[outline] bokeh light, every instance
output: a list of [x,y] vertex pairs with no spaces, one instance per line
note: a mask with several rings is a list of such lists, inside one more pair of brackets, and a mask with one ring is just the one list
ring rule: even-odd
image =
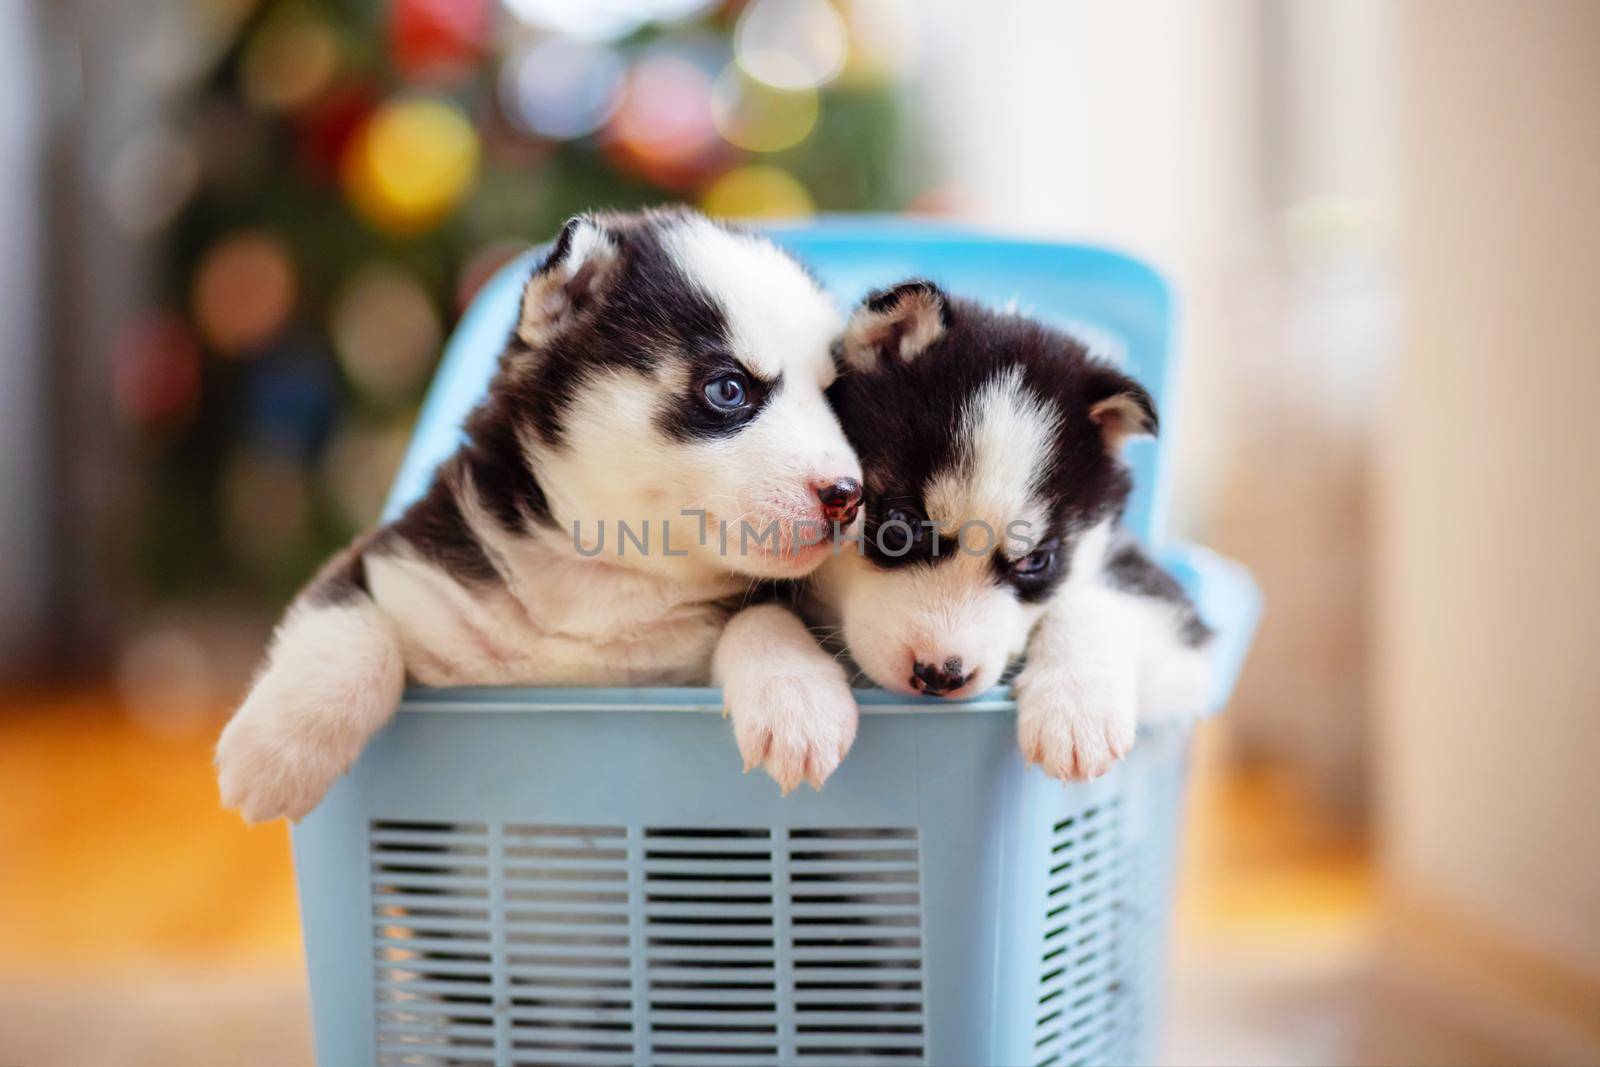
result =
[[704,68],[684,56],[668,50],[643,57],[630,72],[619,108],[608,130],[620,160],[667,188],[680,188],[695,182],[709,165],[720,139],[711,114],[711,78]]
[[349,146],[341,168],[348,196],[356,208],[374,225],[387,232],[402,236],[429,230],[453,210],[475,179],[480,150],[477,133],[466,115],[455,104],[435,98],[417,97],[394,100],[379,107]]
[[520,54],[510,56],[501,69],[499,86],[502,107],[509,119],[521,129],[544,136],[563,139],[585,135],[599,128],[617,107],[625,67],[616,52],[604,44],[553,35]]
[[517,19],[535,28],[575,37],[606,40],[614,40],[627,36],[649,22],[673,22],[687,19],[712,6],[717,0],[504,0],[505,6]]
[[329,182],[338,176],[341,163],[376,108],[377,101],[369,88],[359,82],[335,86],[301,113],[297,124],[299,156],[318,179]]
[[145,729],[162,736],[181,736],[215,729],[215,715],[219,692],[214,670],[201,642],[189,630],[173,627],[157,627],[137,635],[123,647],[117,664],[116,687],[124,709]]
[[192,294],[193,315],[205,340],[225,355],[251,355],[276,335],[288,318],[296,297],[296,278],[289,251],[280,239],[262,231],[244,231],[227,236],[205,252],[196,272]]
[[492,19],[489,0],[393,0],[389,12],[389,46],[394,66],[403,77],[411,81],[454,82],[469,76],[488,39]]
[[830,81],[843,69],[848,53],[847,27],[838,11],[826,0],[755,0],[740,14],[734,37],[735,54],[739,63],[751,77],[780,89],[814,88]]
[[193,416],[199,401],[201,376],[199,343],[182,315],[167,309],[143,313],[122,324],[112,348],[112,389],[116,410],[127,422],[144,427],[171,426],[185,423]]
[[335,420],[337,379],[332,356],[316,341],[296,335],[273,348],[265,355],[251,363],[243,377],[236,429],[239,437],[249,441],[252,448],[262,448],[304,460],[319,453]]
[[239,76],[244,97],[260,107],[277,110],[294,110],[308,103],[332,82],[340,64],[340,42],[333,28],[325,22],[302,16],[284,16],[268,21],[250,40],[241,59]]
[[394,475],[406,451],[411,427],[409,420],[402,419],[386,424],[372,423],[356,420],[349,422],[336,433],[329,447],[322,474],[325,487],[348,525],[361,530],[376,525]]
[[394,266],[373,263],[357,273],[337,299],[330,328],[340,363],[351,382],[365,395],[381,401],[401,400],[422,384],[434,364],[440,341],[440,321],[426,292],[412,275]]
[[803,217],[814,213],[815,205],[808,191],[793,175],[778,167],[761,164],[752,164],[736,168],[718,178],[703,194],[700,207],[709,215],[727,218],[762,218]]
[[819,109],[818,95],[815,89],[782,90],[771,87],[748,76],[735,64],[729,64],[715,82],[712,98],[712,115],[718,130],[726,140],[737,147],[756,152],[775,152],[791,147],[805,139],[816,125]]

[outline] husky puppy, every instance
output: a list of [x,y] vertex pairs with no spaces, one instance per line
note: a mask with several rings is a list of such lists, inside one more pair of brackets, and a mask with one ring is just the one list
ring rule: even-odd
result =
[[1021,747],[1026,758],[1062,780],[1102,775],[1132,745],[1138,720],[1199,711],[1208,687],[1207,630],[1181,589],[1117,524],[1132,487],[1119,453],[1126,438],[1157,433],[1157,416],[1148,392],[1122,372],[1090,358],[1079,341],[1034,321],[951,298],[930,282],[911,281],[869,296],[851,317],[839,347],[844,373],[828,394],[863,465],[866,496],[860,550],[840,553],[813,579],[825,620],[837,623],[855,661],[880,685],[904,692],[963,698],[989,688],[1024,649],[1028,657],[1015,683]]
[[[289,607],[252,689],[219,740],[217,759],[222,799],[252,821],[308,813],[395,710],[407,678],[421,684],[688,684],[705,683],[719,639],[753,584],[807,575],[828,554],[826,540],[794,533],[805,524],[850,527],[860,502],[859,467],[823,394],[836,375],[830,349],[841,328],[836,307],[799,263],[765,239],[677,211],[579,217],[570,221],[526,285],[519,316],[484,400],[467,418],[463,446],[440,467],[427,493],[393,522],[361,538],[328,564]],[[745,610],[728,633],[718,671],[748,764],[765,766],[786,785],[826,777],[853,740],[856,710],[843,670],[810,641],[798,619],[778,606]],[[782,657],[759,659],[775,645],[801,649]]]

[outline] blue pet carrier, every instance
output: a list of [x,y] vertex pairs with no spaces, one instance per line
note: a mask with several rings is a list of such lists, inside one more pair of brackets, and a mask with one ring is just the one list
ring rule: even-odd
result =
[[[1098,782],[1065,786],[1023,766],[1014,737],[1014,705],[1004,687],[960,704],[862,690],[863,717],[855,747],[822,792],[781,796],[766,775],[745,776],[715,689],[420,689],[294,837],[319,1062],[325,1067],[370,1064],[684,1065],[1051,1064],[1146,1062],[1154,1052],[1188,740],[1183,727],[1143,731],[1130,757]],[[1009,240],[909,221],[835,220],[774,232],[849,306],[868,289],[913,275],[1068,326],[1147,385],[1164,411],[1172,408],[1171,299],[1161,279],[1140,262],[1096,248]],[[473,303],[452,339],[389,504],[392,515],[417,495],[456,442],[462,417],[481,395],[512,321],[531,255],[502,271]],[[1200,549],[1160,550],[1219,634],[1213,710],[1223,703],[1247,648],[1259,605],[1247,572]],[[1137,441],[1129,449],[1139,485],[1128,516],[1133,528],[1159,545],[1171,458],[1164,446]]]

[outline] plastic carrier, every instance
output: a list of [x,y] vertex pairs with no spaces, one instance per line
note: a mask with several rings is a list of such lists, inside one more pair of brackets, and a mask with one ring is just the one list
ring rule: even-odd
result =
[[[1022,765],[1008,689],[958,703],[860,690],[864,714],[854,748],[820,794],[804,788],[783,799],[765,774],[745,775],[714,688],[412,690],[392,723],[293,836],[320,1065],[370,1064],[690,1065],[1038,1065],[1147,1062],[1154,1055],[1189,736],[1182,726],[1142,731],[1132,755],[1099,781],[1066,786]],[[813,268],[845,309],[870,289],[913,276],[1065,326],[1143,381],[1164,411],[1172,410],[1172,299],[1160,276],[1138,261],[1104,249],[1008,239],[903,219],[834,219],[770,232]],[[459,439],[461,419],[484,392],[537,251],[505,268],[474,300],[451,340],[388,506],[392,516],[418,495]],[[1161,545],[1169,462],[1164,445],[1136,441],[1129,450],[1138,488],[1127,517],[1189,589],[1218,636],[1212,711],[1223,703],[1247,648],[1259,605],[1247,572],[1203,550]]]

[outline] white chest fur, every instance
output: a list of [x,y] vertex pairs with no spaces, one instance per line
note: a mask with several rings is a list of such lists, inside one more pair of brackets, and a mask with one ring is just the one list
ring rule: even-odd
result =
[[560,534],[537,534],[525,537],[499,537],[486,547],[504,581],[466,584],[414,554],[368,556],[366,573],[373,598],[395,624],[409,674],[424,685],[540,684],[551,685],[703,684],[728,611],[717,600],[738,591],[739,583],[724,576],[692,579],[643,571],[611,559],[582,557]]

